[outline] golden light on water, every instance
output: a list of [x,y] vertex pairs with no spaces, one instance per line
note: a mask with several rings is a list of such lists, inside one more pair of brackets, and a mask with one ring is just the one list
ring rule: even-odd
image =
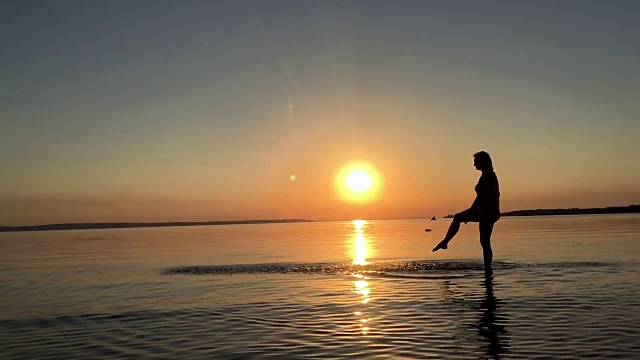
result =
[[[354,293],[358,294],[360,298],[360,303],[364,305],[368,304],[371,300],[370,294],[371,292],[368,282],[361,276],[361,280],[354,281]],[[353,313],[355,314],[357,320],[359,329],[362,335],[367,335],[370,330],[370,324],[369,324],[372,319],[366,315],[364,311],[357,311]]]
[[367,220],[355,220],[353,221],[354,225],[356,231],[361,233],[363,231],[363,227],[367,222]]
[[[359,295],[361,305],[367,305],[371,300],[371,288],[369,288],[369,284],[363,277],[359,277],[363,280],[357,280],[353,282],[353,292]],[[358,327],[363,335],[367,335],[371,329],[369,323],[372,319],[366,315],[364,311],[357,311],[353,313],[356,317],[358,323]]]
[[362,298],[362,303],[366,303],[370,301],[369,294],[370,294],[370,290],[368,287],[368,282],[365,280],[359,280],[354,282],[354,285],[357,293],[361,295],[363,299]]
[[343,201],[359,203],[374,201],[379,195],[382,185],[382,177],[375,167],[365,162],[352,162],[342,167],[338,172],[335,179],[335,184],[336,190],[339,196]]
[[366,240],[364,236],[363,227],[366,223],[366,220],[354,220],[355,232],[355,239],[354,258],[353,263],[357,265],[365,265],[369,263],[366,261],[367,253],[367,247]]
[[[366,261],[367,255],[367,244],[364,232],[367,227],[367,229],[371,227],[366,220],[354,220],[353,222],[355,230],[354,253],[354,257],[353,264],[358,265],[365,265],[370,263]],[[369,283],[366,279],[365,273],[356,273],[352,275],[358,279],[353,282],[353,292],[359,296],[359,301],[363,306],[368,304],[371,300],[371,291]],[[355,311],[354,314],[356,316],[359,330],[362,335],[366,335],[371,331],[370,323],[371,319],[364,311]]]

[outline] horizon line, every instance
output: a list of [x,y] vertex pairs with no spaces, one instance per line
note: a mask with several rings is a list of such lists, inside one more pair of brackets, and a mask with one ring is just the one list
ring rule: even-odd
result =
[[[195,226],[236,225],[266,224],[316,222],[347,221],[352,221],[355,219],[326,219],[283,218],[279,219],[222,220],[198,221],[141,222],[93,222],[79,223],[75,222],[67,223],[58,223],[31,225],[5,226],[0,226],[0,232],[18,232],[41,231],[107,229],[130,228],[170,227]],[[595,208],[544,208],[521,210],[517,210],[501,213],[501,216],[511,217],[540,215],[544,216],[601,214],[624,213],[636,213],[640,212],[640,205],[633,204],[625,206],[614,206]],[[383,220],[433,220],[436,216],[428,217],[371,218],[366,220],[378,221]],[[453,216],[449,214],[441,218],[449,218]]]

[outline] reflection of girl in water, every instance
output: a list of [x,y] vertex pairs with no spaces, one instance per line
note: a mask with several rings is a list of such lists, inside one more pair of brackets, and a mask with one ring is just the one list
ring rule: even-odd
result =
[[434,252],[440,249],[447,249],[447,245],[459,230],[461,222],[479,222],[480,240],[483,250],[485,272],[490,270],[493,255],[490,242],[491,235],[494,224],[500,217],[499,202],[500,197],[498,179],[493,169],[491,157],[487,152],[481,151],[474,154],[474,166],[483,173],[475,187],[476,197],[470,208],[456,214],[451,224],[445,237],[433,250]]
[[490,358],[499,359],[501,354],[508,353],[509,344],[508,343],[509,338],[505,334],[507,333],[506,326],[507,319],[506,315],[500,315],[495,312],[499,309],[500,301],[494,296],[493,287],[493,278],[490,274],[485,277],[483,284],[486,291],[486,296],[478,305],[478,309],[483,313],[480,319],[477,323],[478,335],[482,336],[487,343],[487,349],[486,353]]

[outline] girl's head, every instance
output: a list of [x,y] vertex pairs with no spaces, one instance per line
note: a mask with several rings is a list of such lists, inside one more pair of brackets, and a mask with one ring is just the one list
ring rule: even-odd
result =
[[475,166],[477,170],[485,171],[486,170],[493,170],[492,161],[490,156],[487,152],[483,151],[479,151],[474,154],[474,166]]

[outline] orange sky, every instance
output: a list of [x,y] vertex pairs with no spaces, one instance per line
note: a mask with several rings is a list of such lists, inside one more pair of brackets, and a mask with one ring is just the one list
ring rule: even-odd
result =
[[[503,211],[532,208],[599,207],[640,203],[638,155],[640,151],[640,85],[637,6],[597,4],[599,11],[589,11],[591,5],[513,3],[495,7],[468,2],[463,11],[452,3],[415,2],[411,6],[379,5],[356,1],[331,3],[310,1],[298,5],[267,2],[169,5],[155,4],[153,13],[142,1],[133,6],[107,2],[99,9],[84,3],[16,4],[0,27],[6,56],[0,57],[3,90],[0,95],[0,225],[70,222],[175,221],[293,218],[321,219],[428,218],[457,212],[472,204],[478,173],[473,167],[472,153],[483,149],[491,154],[501,187]],[[341,201],[333,185],[336,172],[355,160],[374,165],[384,181],[376,201],[357,205]]]

